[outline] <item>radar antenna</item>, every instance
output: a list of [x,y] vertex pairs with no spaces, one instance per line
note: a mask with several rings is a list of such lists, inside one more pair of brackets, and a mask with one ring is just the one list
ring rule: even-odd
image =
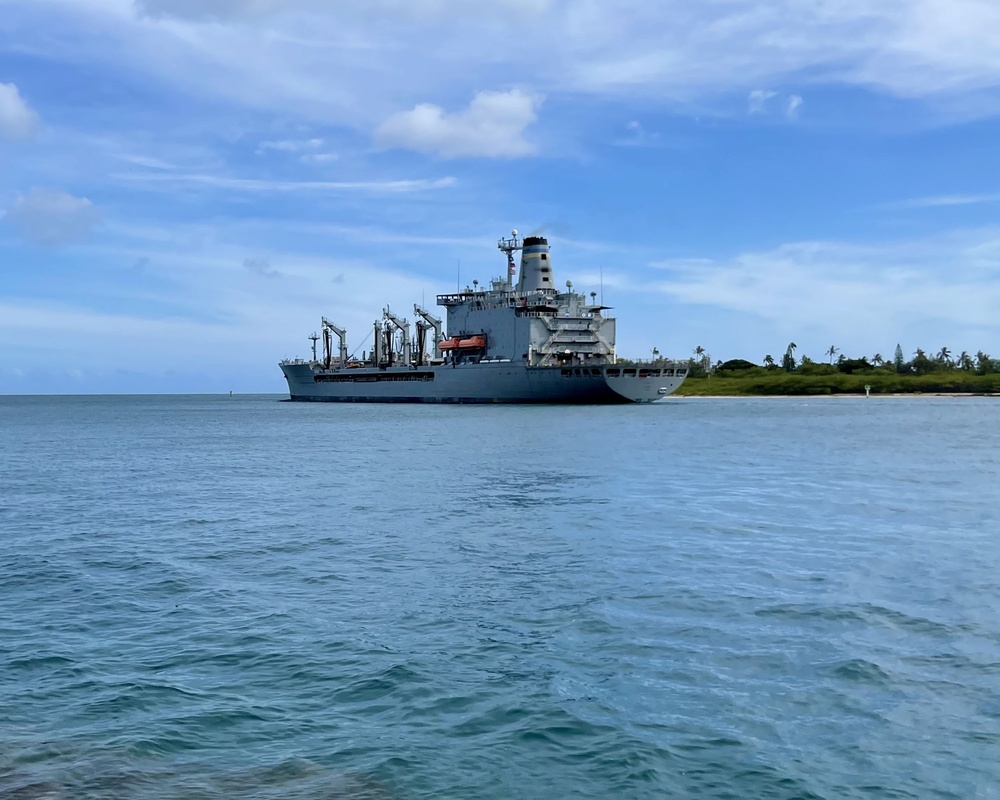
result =
[[498,249],[505,253],[507,257],[508,266],[507,273],[507,283],[509,287],[513,284],[513,278],[516,268],[513,253],[523,248],[523,240],[519,239],[517,229],[511,230],[511,239],[501,238],[498,242]]

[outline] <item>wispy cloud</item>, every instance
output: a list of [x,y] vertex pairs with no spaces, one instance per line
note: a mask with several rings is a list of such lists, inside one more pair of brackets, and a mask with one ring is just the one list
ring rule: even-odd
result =
[[912,209],[946,207],[996,203],[1000,202],[1000,194],[955,194],[923,197],[883,204],[881,207],[885,209]]
[[[467,151],[472,146],[447,143],[466,139],[446,125],[458,113],[425,103],[426,86],[448,87],[444,96],[451,97],[489,85],[520,85],[540,94],[639,97],[658,103],[709,97],[729,90],[767,99],[767,89],[808,73],[810,83],[856,87],[925,101],[950,114],[947,98],[978,97],[980,114],[996,113],[999,104],[978,93],[1000,89],[1000,64],[994,31],[1000,29],[1000,5],[982,0],[894,0],[875,6],[850,0],[830,5],[784,0],[762,0],[749,9],[728,3],[691,4],[677,1],[622,0],[614,4],[519,0],[486,4],[444,0],[416,4],[385,0],[353,6],[312,0],[145,0],[138,9],[123,0],[39,0],[11,12],[20,46],[83,60],[101,47],[101,57],[137,74],[155,77],[177,91],[225,103],[371,130],[402,108],[410,108],[385,131],[395,146],[417,145],[431,152]],[[494,144],[486,149],[511,154],[511,148]]]
[[161,185],[177,185],[200,186],[250,192],[354,192],[381,193],[405,193],[429,191],[450,188],[457,185],[457,179],[453,177],[426,179],[376,181],[297,181],[242,178],[204,174],[142,173],[125,173],[112,176],[119,180],[150,186]]
[[271,267],[271,263],[269,259],[265,258],[246,258],[243,262],[244,267],[254,273],[268,277],[276,277],[281,276],[279,272]]
[[746,252],[729,258],[654,262],[653,266],[668,272],[669,279],[654,281],[655,288],[680,302],[721,308],[758,318],[791,334],[810,335],[862,348],[895,336],[926,342],[925,336],[964,338],[971,347],[974,334],[989,341],[1000,340],[1000,321],[995,313],[1000,304],[1000,229],[985,229],[923,240],[871,245],[816,241],[791,243],[768,251]]
[[324,164],[328,164],[339,160],[339,155],[336,153],[327,152],[323,153],[312,153],[301,156],[300,161],[306,164],[315,164],[319,165]]
[[767,101],[777,95],[777,92],[757,89],[750,92],[748,96],[748,114],[759,114],[764,112]]
[[[135,0],[140,12],[155,17],[171,17],[184,19],[220,21],[257,19],[281,14],[324,11],[329,9],[329,0]],[[364,7],[368,13],[402,13],[414,18],[454,18],[469,14],[471,5],[465,0],[426,0],[418,5],[401,0],[369,0]],[[491,5],[497,14],[531,15],[547,9],[553,0],[495,0]]]
[[[283,390],[276,364],[281,357],[306,354],[309,344],[305,337],[325,314],[352,331],[351,347],[361,347],[372,318],[387,302],[402,308],[421,298],[421,290],[434,287],[426,277],[395,271],[364,259],[336,258],[305,252],[262,252],[247,259],[245,245],[229,241],[229,233],[242,237],[239,230],[213,229],[214,236],[206,239],[200,227],[165,230],[155,243],[136,248],[89,244],[83,247],[94,267],[87,276],[77,273],[64,276],[64,294],[74,295],[72,301],[53,296],[22,298],[0,290],[0,371],[37,370],[39,365],[72,363],[89,375],[106,377],[126,362],[145,374],[146,388],[153,377],[172,371],[167,391],[210,390],[199,376],[228,372],[256,390]],[[0,390],[30,390],[31,384],[6,381],[0,373]],[[99,279],[114,288],[98,299],[92,289]],[[105,380],[104,392],[115,385]],[[77,287],[87,287],[77,298]]]
[[118,157],[123,161],[151,169],[164,170],[172,170],[177,168],[176,165],[163,160],[148,156],[133,154],[119,154]]
[[791,119],[796,119],[804,102],[802,97],[798,95],[791,95],[788,99],[785,112],[787,117]]
[[298,153],[304,151],[315,150],[323,146],[324,140],[320,138],[313,138],[306,140],[289,140],[263,141],[257,146],[256,153],[260,155],[271,151],[275,151],[289,153]]
[[662,141],[659,133],[647,131],[638,121],[634,120],[628,123],[626,127],[627,132],[625,136],[614,141],[615,146],[632,147],[653,147],[661,145]]

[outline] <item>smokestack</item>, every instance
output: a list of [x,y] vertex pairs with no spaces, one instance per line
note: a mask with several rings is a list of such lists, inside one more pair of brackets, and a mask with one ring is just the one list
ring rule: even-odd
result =
[[550,259],[549,245],[545,238],[536,236],[529,236],[524,239],[521,258],[520,275],[517,290],[521,292],[529,292],[539,290],[547,290],[555,292],[555,288]]

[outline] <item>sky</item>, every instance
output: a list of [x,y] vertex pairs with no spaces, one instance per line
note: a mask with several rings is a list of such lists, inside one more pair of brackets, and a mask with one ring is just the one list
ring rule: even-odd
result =
[[601,294],[617,318],[619,355],[688,357],[702,346],[714,360],[780,358],[789,342],[818,361],[832,345],[849,357],[937,350],[1000,352],[1000,2],[986,0],[491,0],[0,0],[0,393],[283,392],[279,359],[307,355],[322,315],[345,327],[357,351],[385,305],[413,321],[412,304],[433,307],[436,294],[504,273],[496,241],[513,229],[549,238],[556,281]]

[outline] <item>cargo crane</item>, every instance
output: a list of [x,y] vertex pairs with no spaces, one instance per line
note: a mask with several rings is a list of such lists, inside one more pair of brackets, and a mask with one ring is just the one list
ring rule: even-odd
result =
[[337,336],[339,340],[339,367],[344,369],[347,365],[348,354],[347,341],[347,334],[346,330],[334,324],[324,317],[321,319],[323,331],[324,352],[325,366],[330,369],[332,359],[332,347],[331,332]]
[[424,334],[429,329],[434,330],[434,345],[433,358],[441,358],[440,344],[442,340],[442,320],[432,315],[418,305],[414,304],[414,313],[423,320],[423,324],[419,319],[416,324],[418,333],[418,359],[419,363],[423,363],[424,358],[425,338]]
[[[383,312],[384,318],[401,331],[402,337],[402,345],[400,349],[401,361],[401,366],[409,366],[411,361],[410,342],[410,330],[408,321],[405,319],[401,319],[386,308]],[[391,330],[387,328],[387,339]]]

